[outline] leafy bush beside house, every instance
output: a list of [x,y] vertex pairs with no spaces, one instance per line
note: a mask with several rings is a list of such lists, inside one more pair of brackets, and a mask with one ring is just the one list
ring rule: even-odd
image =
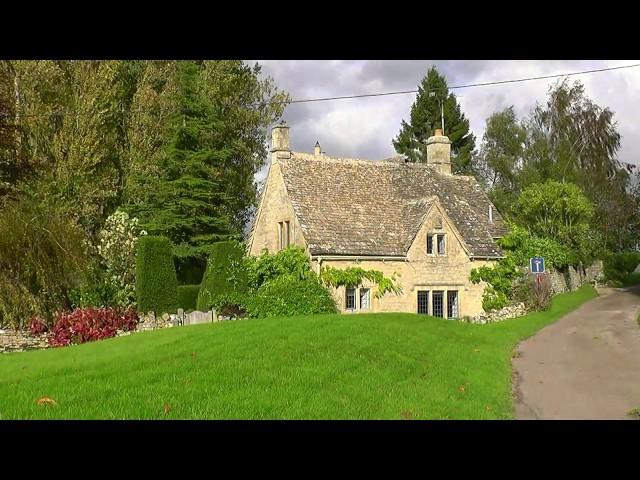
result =
[[247,301],[247,312],[249,316],[258,318],[329,313],[337,313],[337,308],[329,290],[316,278],[297,279],[289,275],[284,275],[264,283]]
[[139,239],[136,260],[136,291],[138,310],[142,312],[153,311],[158,314],[175,312],[178,304],[177,281],[172,251],[172,244],[168,238],[157,236],[146,236]]

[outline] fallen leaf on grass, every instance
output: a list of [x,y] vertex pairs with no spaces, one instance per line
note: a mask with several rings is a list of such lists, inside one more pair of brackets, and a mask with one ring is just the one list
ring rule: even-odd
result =
[[459,389],[459,391],[464,393],[465,391],[465,390],[464,386],[460,386]]
[[196,352],[192,352],[191,354],[192,358],[196,358],[197,357],[197,353]]
[[488,405],[485,407],[487,411],[490,411],[491,409],[492,408]]
[[413,418],[412,413],[407,411],[404,411],[400,413],[400,414],[403,419],[411,419]]
[[54,400],[48,397],[43,397],[39,399],[38,398],[37,403],[39,405],[57,405],[57,402]]
[[165,403],[163,407],[163,411],[164,415],[166,415],[170,412],[171,408],[170,405]]
[[474,352],[478,352],[481,350],[477,348],[476,349],[475,347]]

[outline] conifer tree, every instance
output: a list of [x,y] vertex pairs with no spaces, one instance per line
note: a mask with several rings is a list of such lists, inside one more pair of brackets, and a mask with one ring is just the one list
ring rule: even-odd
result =
[[441,101],[444,112],[444,133],[451,140],[452,168],[454,173],[471,173],[471,158],[475,145],[475,138],[469,129],[469,121],[462,112],[455,96],[449,93],[446,79],[438,73],[435,67],[431,67],[418,88],[418,95],[411,109],[409,123],[403,120],[400,132],[393,142],[394,147],[398,153],[406,155],[411,162],[426,162],[426,141],[434,132],[438,128],[442,128]]
[[141,227],[153,235],[162,235],[171,239],[174,244],[180,246],[181,256],[197,255],[204,246],[218,240],[227,238],[233,231],[231,214],[228,210],[223,185],[223,166],[230,153],[219,133],[225,131],[224,120],[203,97],[199,87],[201,63],[192,61],[176,62],[176,107],[168,119],[171,130],[170,138],[159,156],[158,175],[146,177],[147,202],[130,207],[131,213],[139,218]]

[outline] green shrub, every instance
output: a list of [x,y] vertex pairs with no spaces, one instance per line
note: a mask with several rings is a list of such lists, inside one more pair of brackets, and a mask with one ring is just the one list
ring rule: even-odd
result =
[[89,255],[87,248],[87,238],[82,228],[50,202],[41,202],[36,199],[26,197],[16,201],[8,202],[0,211],[0,327],[25,328],[32,317],[38,316],[51,325],[56,311],[67,309],[70,305],[68,297],[70,291],[82,284],[86,275]]
[[624,287],[627,287],[636,285],[640,284],[640,272],[633,273],[633,272],[628,274],[624,277],[623,278],[621,282]]
[[577,264],[576,258],[577,254],[567,247],[562,245],[553,239],[533,236],[525,229],[516,225],[511,225],[511,231],[497,242],[510,255],[518,266],[527,266],[530,258],[537,256],[541,256],[545,258],[545,263],[547,268],[561,269],[571,264]]
[[603,269],[606,280],[622,283],[624,278],[629,274],[633,272],[640,262],[640,252],[619,252],[615,253],[609,253],[604,256],[603,261]]
[[526,274],[519,278],[514,284],[512,297],[515,302],[523,302],[528,311],[536,311],[545,310],[550,306],[553,293],[549,276],[546,274],[542,274],[538,283],[535,274]]
[[[96,283],[97,287],[111,289],[110,287],[103,285],[106,281],[111,283],[115,292],[109,300],[111,305],[126,308],[134,307],[136,294],[135,289],[135,267],[136,247],[139,237],[148,234],[143,230],[138,229],[138,218],[130,218],[126,212],[117,210],[106,219],[104,227],[99,234],[99,242],[97,249],[104,271]],[[101,306],[99,305],[83,305],[87,306]]]
[[303,248],[299,247],[290,247],[273,254],[271,254],[265,249],[259,257],[249,257],[245,258],[244,263],[247,274],[248,285],[252,288],[257,289],[263,284],[269,281],[284,275],[288,275],[301,280],[314,277],[316,273],[312,271],[309,257]]
[[177,281],[172,251],[172,244],[168,238],[156,236],[147,236],[139,238],[136,259],[136,287],[137,305],[140,312],[154,311],[158,314],[175,312],[177,307]]
[[243,263],[244,249],[240,243],[233,241],[227,241],[225,242],[218,242],[212,245],[207,267],[202,282],[197,301],[197,306],[198,310],[205,311],[212,307],[216,302],[216,298],[222,295],[231,294],[238,292],[244,292],[248,290],[247,279],[247,273]]
[[174,246],[173,252],[174,256],[174,262],[179,286],[180,285],[188,285],[201,284],[207,267],[207,257],[204,253],[196,254],[182,246]]
[[197,301],[199,293],[201,287],[200,283],[195,285],[181,285],[177,287],[178,300],[177,307],[186,310],[184,311],[196,310],[197,306]]
[[482,304],[483,308],[486,312],[499,309],[509,304],[512,293],[513,282],[517,279],[519,272],[518,265],[512,255],[507,255],[507,257],[496,262],[494,266],[483,266],[479,268],[472,269],[470,273],[470,279],[472,283],[476,284],[482,281],[487,282],[482,299]]
[[283,275],[263,284],[254,295],[246,300],[246,309],[249,316],[261,318],[266,317],[303,315],[307,314],[336,313],[336,305],[328,289],[322,285],[316,278],[309,278],[301,280],[289,275]]

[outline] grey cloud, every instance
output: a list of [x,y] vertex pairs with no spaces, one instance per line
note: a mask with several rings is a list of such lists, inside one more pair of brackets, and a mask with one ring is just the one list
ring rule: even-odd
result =
[[[450,85],[456,85],[553,74],[634,63],[633,61],[458,61],[437,60],[403,61],[258,61],[263,67],[263,74],[273,77],[278,87],[287,91],[295,99],[415,89],[430,66],[435,65],[447,78]],[[402,119],[407,119],[415,94],[300,104],[293,104],[287,107],[284,117],[291,127],[291,141],[294,149],[311,152],[317,139],[330,155],[370,158],[383,158],[394,154],[391,142],[399,130]],[[635,118],[636,106],[640,100],[640,69],[591,74],[572,78],[584,81],[587,95],[600,105],[610,107],[615,113],[623,139],[620,158],[635,162],[640,152],[640,138]],[[528,82],[462,89],[455,91],[479,143],[482,137],[486,120],[491,114],[512,105],[519,117],[526,116],[537,103],[545,103],[549,87],[557,80],[541,80]]]

